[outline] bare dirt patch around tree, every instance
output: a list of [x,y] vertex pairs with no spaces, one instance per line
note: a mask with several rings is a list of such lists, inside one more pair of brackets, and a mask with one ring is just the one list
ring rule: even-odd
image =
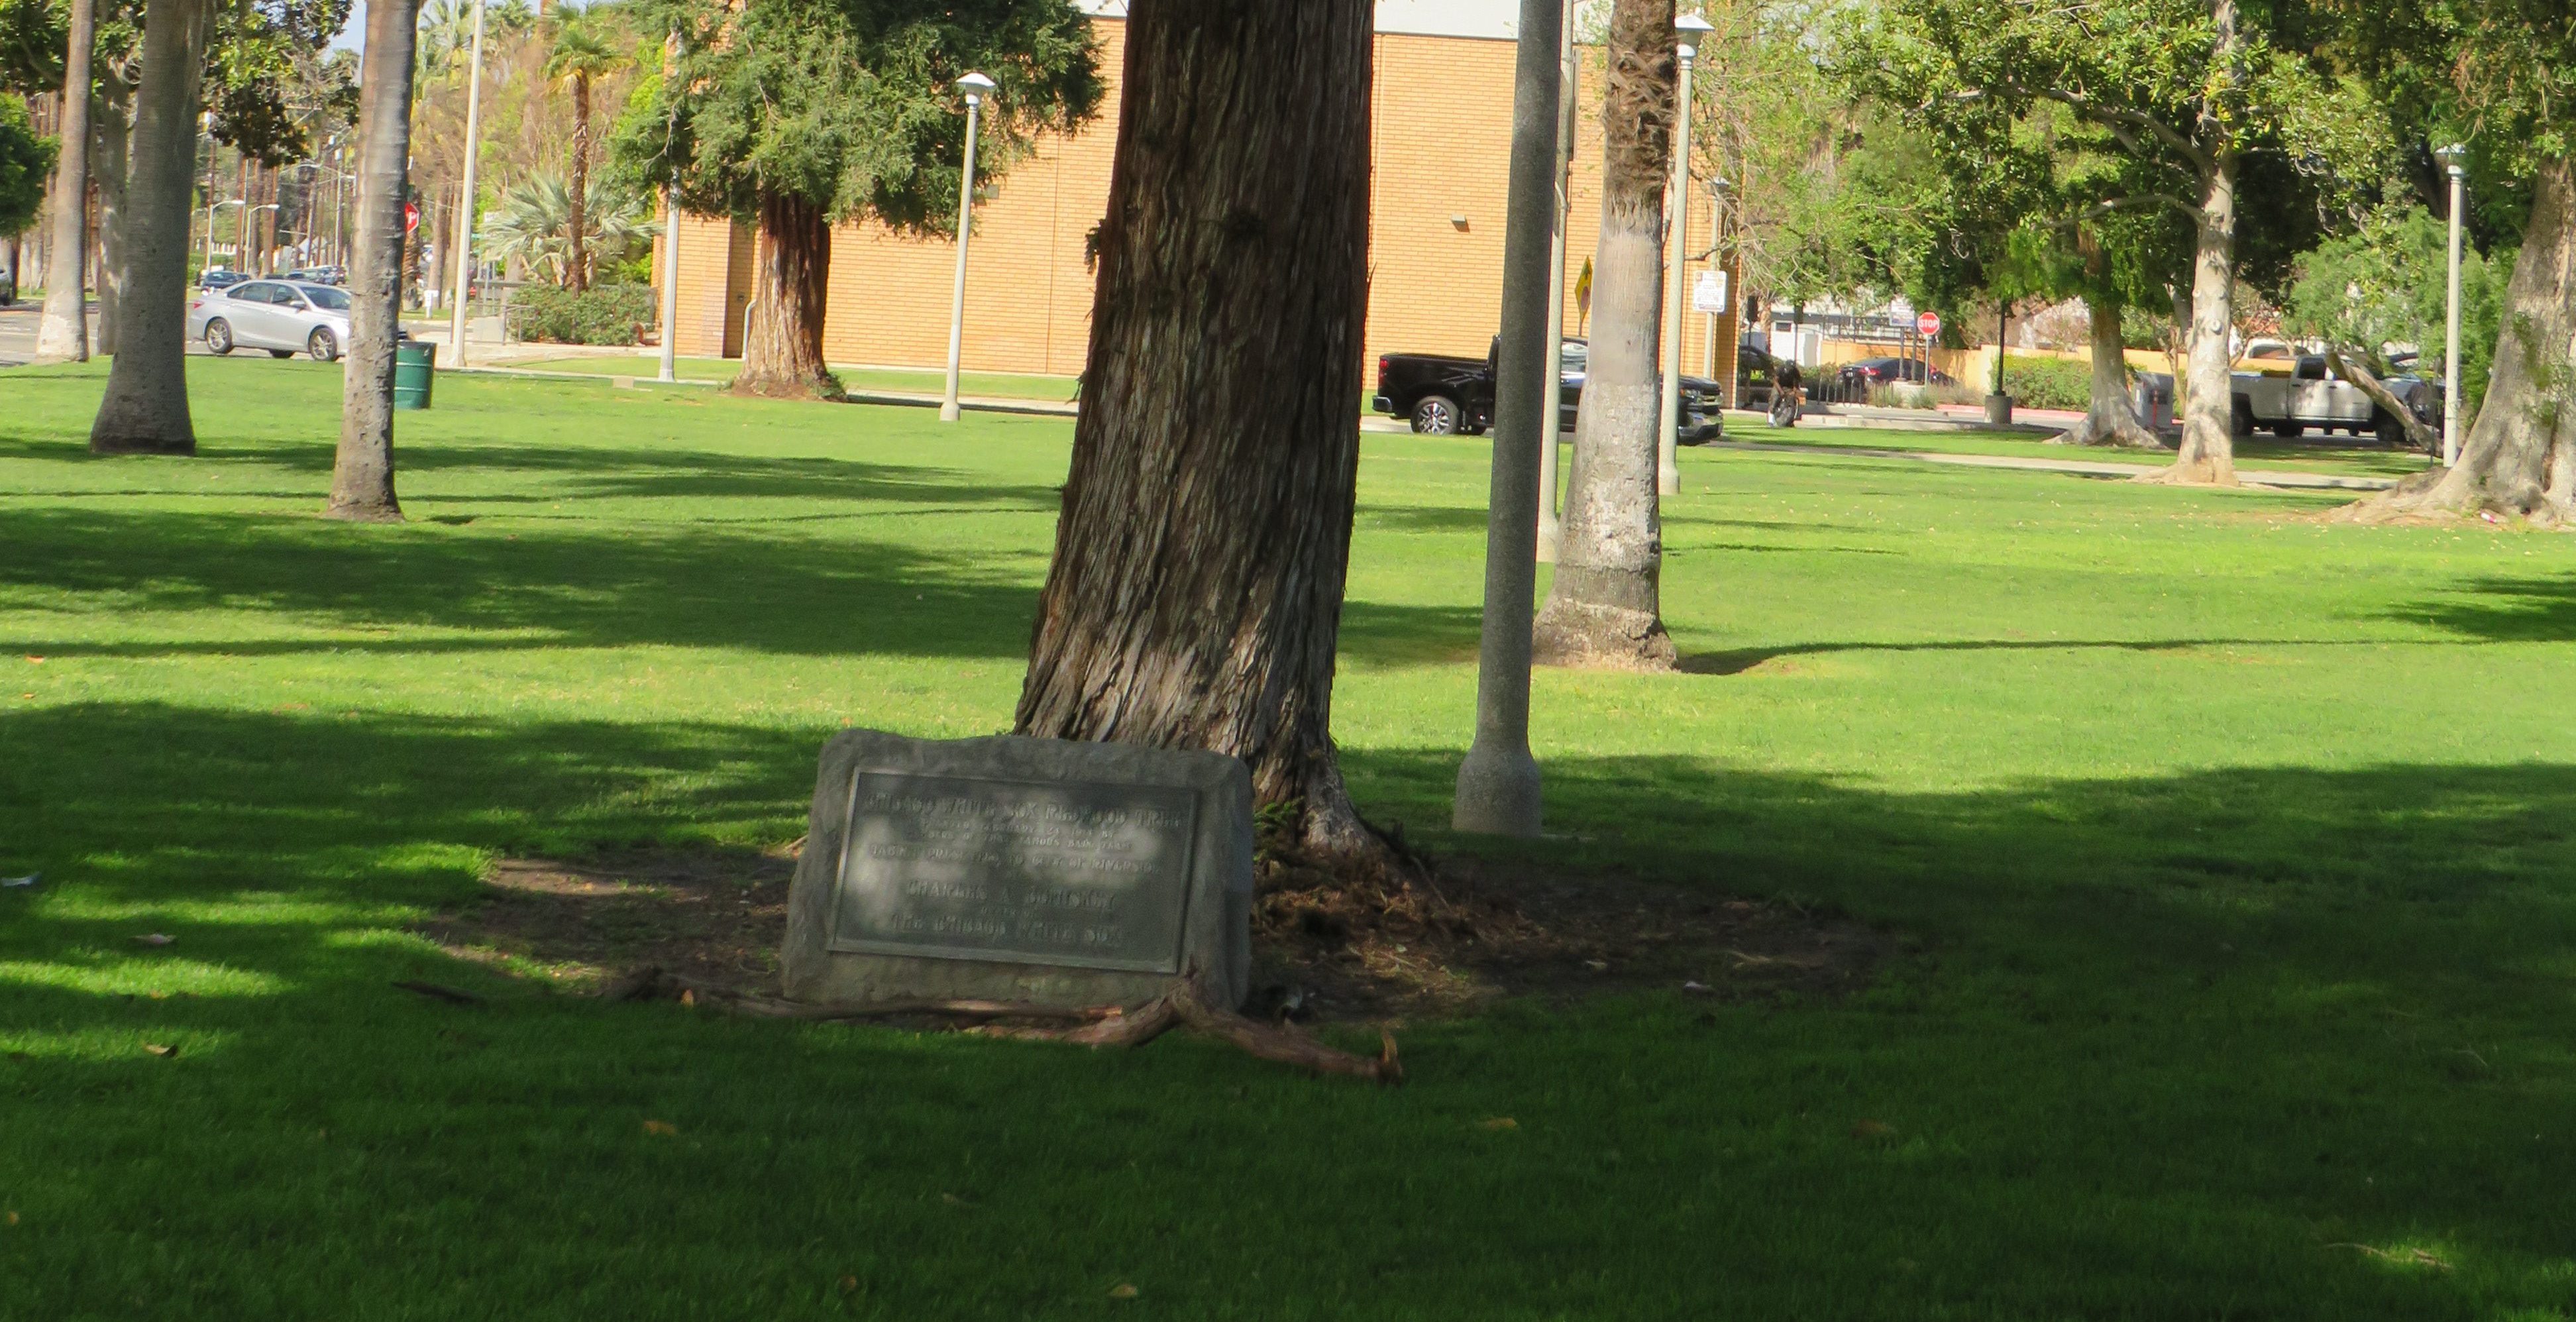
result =
[[[1723,1001],[1848,994],[1864,986],[1896,941],[1864,924],[1780,902],[1737,899],[1709,889],[1454,859],[1365,879],[1305,866],[1292,852],[1274,848],[1261,855],[1254,925],[1254,1017],[1304,1021],[1371,1022],[1462,1015],[1512,995],[1562,1000],[1656,989]],[[433,918],[418,929],[458,957],[588,990],[647,967],[756,994],[775,995],[794,853],[779,849],[684,848],[605,851],[576,860],[507,857],[494,865],[479,900]]]

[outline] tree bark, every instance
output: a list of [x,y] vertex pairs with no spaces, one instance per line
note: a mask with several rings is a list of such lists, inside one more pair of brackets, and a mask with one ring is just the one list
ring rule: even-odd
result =
[[1330,700],[1354,506],[1361,343],[1367,296],[1371,19],[1369,0],[1247,0],[1225,5],[1135,0],[1127,28],[1122,112],[1099,251],[1091,343],[1054,556],[1039,608],[1016,728],[1027,735],[1210,749],[1245,760],[1261,804],[1301,804],[1303,845],[1328,860],[1378,860],[1384,846],[1352,811],[1330,740]]
[[2325,355],[2336,374],[2356,387],[2383,413],[2398,421],[2409,442],[2438,458],[2441,452],[2440,436],[2392,393],[2373,371],[2363,364],[2368,361],[2357,348],[2352,353],[2330,342]]
[[[130,156],[134,85],[125,78],[124,71],[111,66],[101,81],[104,93],[97,98],[92,120],[93,170],[98,199],[97,326],[93,334],[95,353],[112,356],[117,352],[119,316],[125,286],[125,214],[129,204]],[[193,197],[189,216],[193,224]]]
[[2124,306],[2114,300],[2088,298],[2092,376],[2087,416],[2075,426],[2050,440],[2054,444],[2162,449],[2162,442],[2140,424],[2132,401],[2123,330]]
[[2576,525],[2576,174],[2566,158],[2547,161],[2538,173],[2534,202],[2510,285],[2489,387],[2456,467],[2420,475],[2390,492],[2352,507],[2355,518],[2488,512],[2521,516],[2552,526]]
[[119,311],[119,345],[89,444],[94,453],[195,454],[195,443],[185,378],[186,266],[190,240],[199,87],[211,13],[209,0],[148,0],[142,44],[143,83],[138,92],[128,200],[124,224],[125,296]]
[[571,91],[574,114],[574,127],[567,216],[568,226],[568,286],[577,293],[588,288],[587,257],[584,233],[586,218],[586,191],[591,120],[590,88],[587,76],[576,76]]
[[1608,65],[1603,115],[1606,150],[1587,377],[1578,408],[1575,446],[1553,582],[1535,625],[1535,658],[1543,663],[1641,668],[1669,668],[1677,656],[1659,616],[1661,552],[1657,460],[1660,409],[1658,348],[1663,299],[1663,197],[1677,93],[1673,0],[1614,0],[1606,46]]
[[786,398],[839,398],[842,388],[824,362],[822,344],[831,242],[830,227],[821,206],[790,194],[764,194],[760,199],[753,302],[748,312],[743,367],[730,388],[737,393]]
[[403,518],[395,493],[393,391],[397,337],[407,261],[404,210],[407,197],[417,0],[368,0],[362,64],[358,214],[350,274],[351,332],[345,368],[342,427],[336,453],[327,516],[350,521],[393,522]]
[[2213,0],[2212,91],[2206,95],[2195,137],[2203,154],[2203,195],[2196,233],[2187,391],[2180,449],[2173,466],[2143,481],[2238,486],[2233,463],[2233,314],[2238,160],[2230,111],[2220,98],[2237,90],[2244,56],[2236,0]]
[[87,142],[94,35],[94,0],[68,0],[69,30],[66,47],[66,72],[58,128],[58,141],[70,145],[59,151],[51,198],[50,253],[45,263],[45,298],[41,309],[37,346],[40,359],[86,361],[90,353],[85,282],[87,240],[88,155],[79,145]]

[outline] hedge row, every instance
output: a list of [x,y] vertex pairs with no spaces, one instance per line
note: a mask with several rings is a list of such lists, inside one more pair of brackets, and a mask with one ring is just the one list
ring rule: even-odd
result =
[[2084,410],[2090,406],[2091,368],[2090,362],[2061,359],[2015,357],[2008,355],[2005,361],[2005,389],[2020,406],[2047,409]]
[[579,293],[557,286],[532,284],[515,291],[510,306],[511,333],[518,340],[606,346],[631,346],[638,342],[640,331],[654,321],[653,289],[637,284],[597,286]]

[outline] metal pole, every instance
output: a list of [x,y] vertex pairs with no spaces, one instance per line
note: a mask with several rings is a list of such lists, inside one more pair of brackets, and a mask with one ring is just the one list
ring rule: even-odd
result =
[[678,310],[680,245],[675,190],[667,186],[663,191],[663,207],[665,228],[663,286],[660,292],[661,316],[658,382],[669,383],[676,381],[676,322]]
[[1557,120],[1556,166],[1553,180],[1554,203],[1548,299],[1549,317],[1545,342],[1543,438],[1538,448],[1538,514],[1536,552],[1538,563],[1554,563],[1561,538],[1556,497],[1563,398],[1563,325],[1566,295],[1564,274],[1573,150],[1578,131],[1579,97],[1579,57],[1574,43],[1573,0],[1567,0],[1560,36],[1561,112]]
[[2456,466],[2460,457],[2459,419],[2462,411],[2460,350],[2462,311],[2462,283],[2464,171],[2455,154],[2449,165],[2448,299],[2446,325],[2445,384],[2443,436],[2443,466]]
[[1543,804],[1540,771],[1529,749],[1528,732],[1536,565],[1537,459],[1543,437],[1552,451],[1556,419],[1529,416],[1542,401],[1541,382],[1529,379],[1545,346],[1548,280],[1543,266],[1549,248],[1555,138],[1559,130],[1560,56],[1564,19],[1562,0],[1520,0],[1496,395],[1475,734],[1458,774],[1452,827],[1463,832],[1535,838],[1541,831]]
[[475,0],[469,66],[469,89],[460,199],[460,212],[454,230],[457,239],[455,300],[451,318],[451,365],[461,367],[467,362],[465,347],[469,318],[468,300],[473,270],[472,245],[479,149],[479,92],[485,18],[485,0]]
[[1678,46],[1678,91],[1670,177],[1665,198],[1669,220],[1664,323],[1660,358],[1662,366],[1660,424],[1657,442],[1657,491],[1663,495],[1678,494],[1677,433],[1679,422],[1679,384],[1684,303],[1681,290],[1686,248],[1688,159],[1695,47],[1685,44]]
[[939,416],[943,422],[954,422],[960,419],[959,388],[963,310],[974,187],[976,141],[981,97],[973,90],[967,91],[966,143],[963,165],[958,229],[957,258],[952,294],[951,322],[943,399]]

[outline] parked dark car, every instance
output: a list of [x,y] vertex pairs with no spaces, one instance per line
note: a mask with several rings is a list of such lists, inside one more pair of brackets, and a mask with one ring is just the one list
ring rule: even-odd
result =
[[242,272],[218,269],[203,272],[198,283],[200,288],[210,290],[227,288],[241,283],[251,278]]
[[1955,385],[1954,379],[1947,374],[1928,367],[1922,359],[1886,356],[1860,360],[1839,368],[1839,378],[1846,384],[1865,386],[1885,385],[1901,381],[1924,384],[1928,378],[1931,385]]
[[[1382,355],[1377,362],[1376,388],[1370,407],[1379,413],[1408,418],[1414,433],[1480,435],[1491,426],[1494,391],[1494,352],[1483,359],[1407,354]],[[1680,379],[1681,411],[1676,437],[1682,444],[1700,444],[1723,436],[1723,393],[1717,382],[1684,374]],[[1588,341],[1571,338],[1564,340],[1560,362],[1563,387],[1559,424],[1561,431],[1574,427],[1588,364]]]
[[346,281],[345,271],[339,266],[324,266],[291,271],[283,278],[291,281],[336,286],[344,285]]

